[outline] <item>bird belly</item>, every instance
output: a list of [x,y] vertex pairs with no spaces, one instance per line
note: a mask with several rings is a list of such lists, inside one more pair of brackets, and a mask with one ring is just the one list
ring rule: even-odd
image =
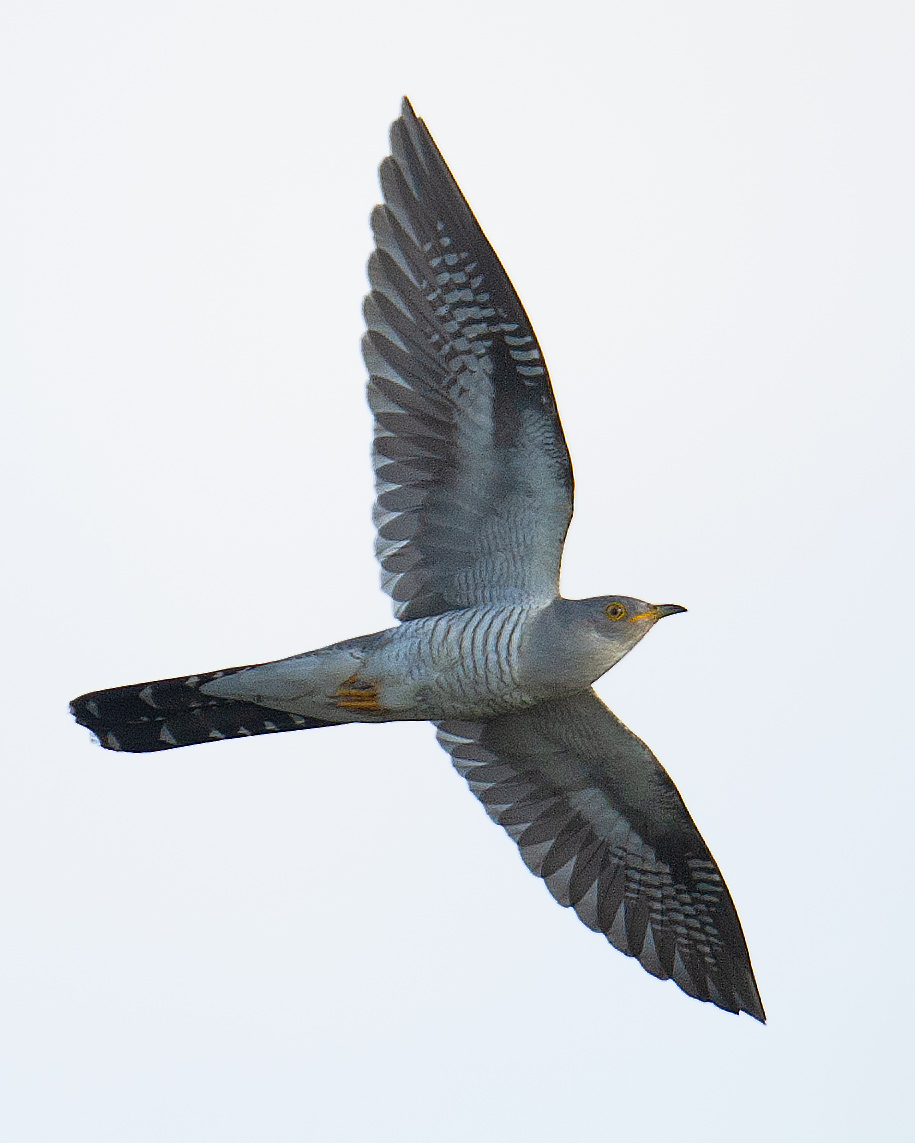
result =
[[529,609],[525,607],[483,606],[410,621],[384,634],[367,659],[363,676],[377,683],[380,703],[394,718],[415,719],[468,718],[486,717],[526,705],[530,700],[518,684],[518,647]]
[[263,707],[330,721],[354,721],[349,712],[367,714],[375,711],[377,704],[373,701],[374,688],[360,678],[367,657],[365,647],[360,644],[374,638],[370,636],[363,641],[351,641],[252,667],[219,678],[200,688],[203,693],[216,697],[254,703]]
[[530,701],[517,684],[517,648],[523,608],[487,607],[409,621],[396,628],[230,674],[205,685],[201,690],[214,696],[257,703],[264,707],[337,722],[369,722],[484,717],[526,705]]

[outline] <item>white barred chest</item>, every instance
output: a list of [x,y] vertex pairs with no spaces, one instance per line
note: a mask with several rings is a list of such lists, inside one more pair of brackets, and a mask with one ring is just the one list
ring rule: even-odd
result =
[[529,606],[486,605],[410,621],[383,633],[368,652],[360,676],[375,685],[379,707],[402,718],[443,718],[487,716],[526,705],[532,700],[524,692],[520,679],[520,651],[525,629],[538,608]]

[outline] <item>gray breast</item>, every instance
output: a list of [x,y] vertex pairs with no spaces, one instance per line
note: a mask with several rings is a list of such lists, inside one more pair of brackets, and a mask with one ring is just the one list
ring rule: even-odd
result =
[[397,687],[397,694],[414,708],[412,717],[481,717],[526,705],[530,700],[521,681],[521,652],[524,636],[538,608],[527,606],[488,606],[474,607],[407,622],[385,633],[366,668],[383,676],[386,687]]

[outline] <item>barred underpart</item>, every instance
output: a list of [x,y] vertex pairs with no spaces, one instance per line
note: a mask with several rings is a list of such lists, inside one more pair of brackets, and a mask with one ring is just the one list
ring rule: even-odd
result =
[[439,710],[458,709],[484,716],[522,705],[527,700],[521,680],[520,653],[522,634],[533,612],[531,607],[494,605],[471,608],[408,622],[383,634],[380,645],[384,647],[386,668],[407,678],[420,673],[435,680],[429,688],[429,699]]

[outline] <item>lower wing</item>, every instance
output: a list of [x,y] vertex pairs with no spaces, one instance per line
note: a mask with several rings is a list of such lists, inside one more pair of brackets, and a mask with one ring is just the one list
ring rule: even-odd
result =
[[658,978],[674,980],[687,994],[735,1013],[744,1011],[764,1023],[765,1016],[737,912],[720,872],[671,779],[649,749],[608,710],[593,691],[480,722],[440,722],[439,740],[491,817],[514,838],[528,867],[544,880],[558,903],[574,908],[581,920]]

